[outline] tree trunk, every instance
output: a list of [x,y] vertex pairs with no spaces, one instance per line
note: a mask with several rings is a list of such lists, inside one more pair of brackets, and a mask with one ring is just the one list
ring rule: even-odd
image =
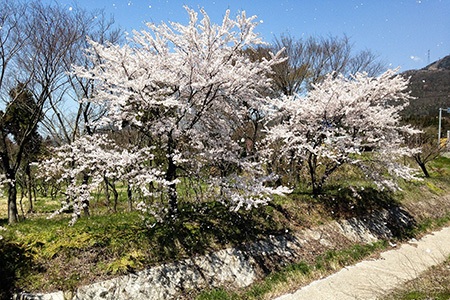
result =
[[317,181],[313,183],[312,188],[312,192],[314,197],[316,197],[320,195],[322,193],[323,189],[323,185],[319,182],[318,183]]
[[[24,195],[26,192],[25,193],[25,189],[22,185],[20,188],[20,191],[21,189],[19,204],[20,209],[22,218],[23,220],[25,217],[25,215],[23,207],[23,201]],[[20,216],[19,217],[20,219]]]
[[177,168],[173,160],[174,150],[175,143],[172,136],[172,132],[170,132],[168,136],[168,142],[167,146],[168,146],[167,150],[168,164],[166,172],[166,181],[172,182],[168,186],[169,208],[169,215],[171,218],[175,218],[178,212],[178,203],[176,187],[176,183],[174,182],[177,177],[176,172]]
[[[89,204],[90,204],[88,200],[84,200],[82,204],[84,216],[86,217],[90,217],[90,215]],[[89,180],[89,176],[86,174],[84,174],[83,177],[83,184],[87,185]]]
[[19,218],[17,206],[17,190],[14,182],[8,184],[8,220],[9,224],[13,224],[19,222]]
[[28,198],[29,204],[29,208],[27,212],[28,213],[32,213],[34,212],[33,201],[33,190],[32,185],[31,170],[30,166],[27,162],[27,165],[25,169],[27,181]]
[[8,189],[8,223],[11,224],[19,222],[19,216],[17,206],[17,192],[15,176],[16,174],[11,166],[9,156],[8,154],[7,139],[8,141],[7,134],[4,130],[3,120],[0,120],[0,160],[4,174],[9,183],[7,183]]
[[104,176],[105,192],[106,203],[105,203],[107,206],[109,210],[110,208],[110,198],[109,187],[109,183],[108,178]]
[[35,182],[33,180],[32,185],[32,189],[34,201],[35,203],[37,199],[37,190]]
[[113,207],[113,211],[114,213],[117,212],[118,197],[118,193],[114,182],[113,183],[109,182],[111,189],[113,193],[114,200]]
[[310,153],[308,159],[308,168],[310,176],[311,181],[312,191],[314,197],[318,196],[322,191],[322,186],[321,182],[317,178],[317,158],[314,154]]
[[132,192],[131,187],[128,183],[127,187],[127,191],[128,207],[129,211],[132,211],[133,209]]
[[428,178],[430,177],[429,173],[426,167],[425,163],[422,162],[418,162],[418,164],[424,174],[425,177]]
[[171,183],[168,186],[169,208],[169,216],[174,217],[177,215],[178,209],[178,203],[176,187],[176,183],[173,182],[176,178],[176,167],[174,163],[172,158],[169,158],[169,162],[168,167],[166,174],[166,180],[173,183]]

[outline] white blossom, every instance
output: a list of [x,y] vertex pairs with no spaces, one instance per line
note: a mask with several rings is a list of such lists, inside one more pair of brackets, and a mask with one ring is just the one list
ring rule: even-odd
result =
[[[51,216],[51,217],[64,211],[71,207],[74,211],[71,224],[76,221],[84,207],[88,205],[92,198],[92,194],[104,180],[105,177],[113,181],[124,180],[137,187],[142,187],[151,182],[159,184],[164,184],[164,180],[160,179],[161,172],[150,166],[149,162],[154,158],[150,148],[134,149],[132,152],[127,149],[122,149],[117,146],[104,135],[97,134],[91,136],[87,135],[79,138],[72,143],[58,147],[52,150],[53,156],[49,159],[37,164],[39,171],[39,176],[45,180],[56,179],[58,182],[66,184],[65,193],[66,198],[62,203],[62,207]],[[86,183],[83,179],[83,175],[87,175],[89,179]]]
[[[73,67],[77,75],[96,80],[98,89],[94,97],[86,100],[107,107],[107,114],[99,121],[101,125],[120,126],[124,124],[138,128],[150,136],[165,153],[166,163],[158,169],[143,173],[138,171],[128,180],[134,180],[137,185],[163,178],[171,197],[175,198],[178,173],[173,168],[189,176],[196,176],[203,169],[220,165],[241,165],[241,146],[233,136],[248,116],[248,108],[260,108],[265,98],[260,91],[270,89],[270,81],[267,75],[273,65],[282,61],[281,53],[273,54],[270,59],[252,61],[243,53],[263,44],[262,39],[254,30],[257,25],[256,16],[249,17],[243,12],[234,19],[230,18],[230,11],[226,12],[221,24],[213,24],[204,9],[200,13],[185,7],[190,19],[187,25],[173,22],[159,24],[147,23],[147,30],[135,31],[125,45],[109,44],[105,45],[90,41],[91,48],[87,50],[88,57],[94,61],[102,61],[91,68]],[[228,183],[227,195],[233,203],[247,203],[241,206],[250,207],[266,202],[268,198],[256,198],[254,193],[271,194],[280,190],[263,189],[263,187],[248,189],[249,184],[236,184],[248,180],[247,174],[240,174],[236,171],[230,178],[207,178],[213,191],[217,182],[221,184],[235,176],[233,189]],[[143,193],[151,197],[154,192],[142,187]]]
[[[305,96],[296,95],[270,102],[272,120],[282,117],[283,121],[271,128],[266,129],[268,133],[267,139],[268,143],[282,142],[284,146],[282,156],[293,153],[296,157],[308,163],[311,171],[319,165],[324,165],[323,180],[336,168],[340,165],[347,163],[360,167],[379,184],[391,188],[395,188],[394,184],[379,174],[382,168],[395,177],[413,179],[414,170],[397,162],[402,156],[414,154],[417,149],[410,149],[404,145],[404,135],[417,133],[412,127],[400,123],[400,112],[408,103],[410,96],[406,90],[408,81],[401,76],[395,74],[396,70],[389,70],[378,77],[370,77],[363,73],[356,74],[350,78],[346,78],[342,75],[329,74],[322,83],[314,85],[312,90]],[[372,167],[376,164],[377,168]]]

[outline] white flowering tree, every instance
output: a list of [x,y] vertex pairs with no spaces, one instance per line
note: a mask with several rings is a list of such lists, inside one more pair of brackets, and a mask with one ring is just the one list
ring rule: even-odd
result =
[[[151,165],[154,157],[150,152],[154,149],[146,148],[128,150],[116,146],[112,140],[108,139],[105,135],[97,134],[91,136],[87,135],[79,138],[72,143],[54,148],[52,157],[37,164],[39,171],[39,176],[45,180],[53,180],[65,187],[64,192],[65,196],[61,209],[55,212],[55,215],[69,208],[73,208],[73,216],[72,223],[76,221],[84,208],[88,207],[94,191],[105,181],[113,181],[125,180],[132,186],[140,187],[145,196],[152,196],[145,187],[149,184],[164,186],[165,182],[159,170]],[[90,180],[85,180],[86,176]]]
[[212,24],[206,12],[201,10],[201,21],[198,13],[186,7],[189,18],[189,25],[174,23],[156,25],[148,23],[148,31],[134,32],[128,43],[122,46],[112,44],[102,45],[91,41],[91,47],[87,52],[93,61],[100,59],[103,63],[92,68],[75,67],[75,74],[96,80],[98,89],[94,97],[86,100],[107,107],[108,114],[101,120],[103,126],[131,126],[146,134],[155,149],[155,162],[162,170],[167,186],[168,207],[171,214],[176,214],[178,207],[177,185],[181,177],[204,175],[200,182],[215,198],[231,202],[237,208],[243,206],[249,207],[266,202],[270,194],[282,191],[267,188],[262,182],[268,178],[250,158],[242,157],[243,147],[237,132],[249,118],[249,111],[253,108],[259,108],[264,99],[261,92],[271,87],[267,75],[273,65],[280,62],[279,53],[269,59],[253,62],[245,55],[245,51],[264,43],[254,31],[256,24],[255,17],[247,17],[244,11],[234,19],[230,19],[230,11],[226,12],[221,25]]
[[412,155],[416,150],[405,147],[404,136],[418,132],[408,125],[401,125],[399,112],[407,105],[410,97],[407,91],[407,80],[395,74],[395,70],[390,70],[377,77],[370,77],[364,73],[359,73],[349,78],[333,74],[328,75],[322,83],[314,85],[312,90],[305,96],[292,96],[273,102],[272,106],[276,108],[271,116],[284,120],[277,125],[267,129],[268,133],[267,140],[272,143],[283,143],[282,154],[301,161],[307,169],[314,194],[316,195],[322,192],[323,185],[329,176],[344,164],[351,164],[358,167],[380,187],[396,188],[395,182],[390,179],[397,177],[411,179],[415,170],[399,163],[399,159],[405,155]]

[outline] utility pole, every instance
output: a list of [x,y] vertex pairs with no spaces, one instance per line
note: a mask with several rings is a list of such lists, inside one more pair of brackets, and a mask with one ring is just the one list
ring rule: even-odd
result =
[[[442,120],[441,122],[442,116],[442,111],[444,110],[443,108],[439,108],[439,116],[438,133],[438,147],[440,147],[441,131],[441,126]],[[450,113],[450,107],[446,109],[447,113]]]

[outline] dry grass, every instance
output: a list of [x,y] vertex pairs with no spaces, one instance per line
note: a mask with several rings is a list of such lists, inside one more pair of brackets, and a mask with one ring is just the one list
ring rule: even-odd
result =
[[4,197],[5,196],[0,194],[0,219],[6,219],[8,214],[7,213],[7,199]]
[[407,283],[384,298],[382,300],[410,300],[415,299],[419,300],[423,299],[446,300],[450,299],[450,256],[449,259],[443,264],[433,267],[419,276],[419,277]]

